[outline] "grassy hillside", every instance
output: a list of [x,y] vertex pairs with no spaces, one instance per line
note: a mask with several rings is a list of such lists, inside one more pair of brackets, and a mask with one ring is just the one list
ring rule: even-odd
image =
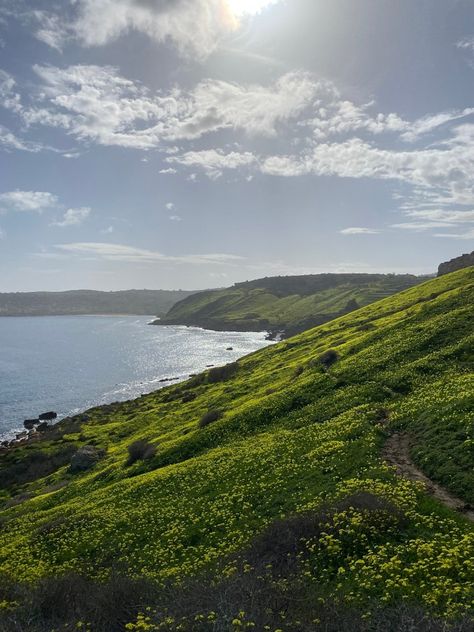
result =
[[0,293],[0,316],[76,315],[87,314],[111,314],[164,315],[177,302],[189,296],[193,293],[186,291],[146,290],[133,290],[113,292],[105,292],[86,290],[78,290],[76,291],[58,292]]
[[[413,460],[427,473],[467,503],[474,503],[473,333],[474,269],[468,268],[419,285],[247,357],[134,401],[90,410],[88,422],[79,417],[66,420],[35,443],[5,452],[0,458],[3,503],[0,513],[0,630],[62,630],[61,622],[90,630],[126,630],[171,631],[264,631],[445,630],[438,617],[457,621],[455,630],[472,630],[474,606],[474,524],[430,498],[423,486],[398,477],[380,456],[385,440],[394,431],[410,434]],[[95,447],[96,464],[86,471],[70,472],[71,454],[84,445]]]
[[410,275],[343,274],[322,274],[286,277],[272,277],[239,284],[227,289],[200,292],[177,303],[162,320],[160,324],[181,324],[199,326],[212,329],[257,330],[269,329],[275,332],[283,330],[289,335],[293,335],[342,315],[360,307],[423,282],[421,278]]

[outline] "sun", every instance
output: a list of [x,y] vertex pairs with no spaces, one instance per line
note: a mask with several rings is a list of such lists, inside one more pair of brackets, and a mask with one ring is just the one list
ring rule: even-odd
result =
[[241,17],[247,15],[256,15],[268,6],[275,3],[278,0],[227,0],[227,4],[228,4],[232,12],[235,17]]

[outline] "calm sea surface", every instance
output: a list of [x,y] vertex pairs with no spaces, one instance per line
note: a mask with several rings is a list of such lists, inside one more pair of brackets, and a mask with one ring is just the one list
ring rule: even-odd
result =
[[161,387],[160,379],[174,377],[185,378],[191,373],[202,371],[210,364],[224,364],[269,344],[262,333],[215,332],[191,328],[148,326],[152,317],[134,316],[59,316],[45,317],[0,318],[0,438],[10,437],[12,433],[23,429],[23,420],[49,410],[55,410],[60,417],[71,415],[96,405],[133,398]]

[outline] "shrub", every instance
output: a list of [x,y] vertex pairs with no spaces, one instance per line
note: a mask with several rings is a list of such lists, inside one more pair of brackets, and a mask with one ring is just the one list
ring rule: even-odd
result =
[[156,450],[155,446],[146,441],[142,440],[137,440],[128,446],[128,450],[129,456],[127,463],[128,467],[139,460],[146,460],[151,458],[156,455]]
[[326,370],[333,366],[335,362],[339,359],[339,355],[336,350],[330,349],[322,354],[319,358],[319,361]]
[[[256,569],[271,566],[273,573],[284,575],[295,566],[299,557],[307,553],[306,542],[318,541],[323,532],[337,534],[338,528],[334,523],[334,516],[344,512],[364,514],[364,526],[367,530],[364,537],[366,541],[375,538],[384,538],[388,530],[396,529],[400,531],[406,526],[406,518],[392,503],[371,493],[360,492],[342,499],[332,506],[324,507],[318,510],[298,514],[272,522],[265,531],[255,538],[248,550],[244,552],[243,558]],[[358,546],[358,539],[340,542],[342,548],[346,547],[348,555],[356,551],[352,549]]]
[[199,421],[199,428],[203,428],[216,421],[220,419],[223,415],[221,411],[213,409],[215,410],[210,410],[203,415]]
[[182,403],[188,403],[193,401],[197,398],[197,394],[196,393],[186,392],[188,393],[184,393],[182,397]]
[[209,383],[216,383],[225,381],[233,376],[236,372],[238,368],[238,363],[234,362],[220,367],[215,367],[211,369],[208,374],[208,379]]
[[302,365],[298,365],[295,369],[294,373],[294,377],[297,377],[301,375],[304,371],[304,366]]

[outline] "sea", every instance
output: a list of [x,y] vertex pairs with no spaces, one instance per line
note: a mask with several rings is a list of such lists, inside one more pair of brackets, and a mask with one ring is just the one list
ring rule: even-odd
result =
[[[57,411],[58,419],[79,413],[93,406],[132,399],[188,377],[209,367],[225,364],[273,343],[265,340],[266,332],[219,332],[179,326],[150,326],[153,316],[47,316],[43,317],[0,317],[0,440],[10,439],[23,429],[23,421],[48,411]],[[175,378],[172,382],[159,381]]]

